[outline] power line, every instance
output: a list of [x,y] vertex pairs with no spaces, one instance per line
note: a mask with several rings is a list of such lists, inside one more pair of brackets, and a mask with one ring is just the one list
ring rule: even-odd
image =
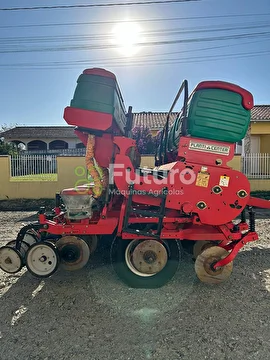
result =
[[124,20],[122,19],[110,21],[100,21],[80,22],[62,23],[40,24],[36,24],[14,25],[4,25],[0,26],[0,28],[16,28],[39,27],[62,26],[94,25],[114,24],[134,22],[140,23],[141,22],[157,22],[174,21],[189,20],[212,19],[224,18],[247,17],[270,16],[270,13],[261,13],[259,14],[245,14],[223,15],[204,16],[188,17],[181,17],[165,18],[143,19],[136,19]]
[[[72,41],[79,41],[100,40],[108,40],[113,39],[113,34],[105,33],[101,34],[100,34],[87,35],[89,34],[66,35],[37,36],[33,37],[26,36],[22,37],[8,37],[0,39],[0,44],[10,44],[14,45],[16,42],[20,44],[25,42],[30,43],[38,42],[39,43],[43,42]],[[185,28],[179,28],[159,29],[147,31],[143,31],[139,34],[142,36],[157,36],[180,35],[184,35],[198,33],[202,33],[213,32],[213,26],[209,27]],[[270,23],[267,22],[260,25],[245,24],[245,26],[236,26],[224,25],[224,27],[219,25],[214,28],[215,32],[231,31],[238,30],[249,30],[253,29],[266,28],[270,27]]]
[[[167,59],[156,61],[148,62],[148,66],[161,65],[169,65],[191,63],[199,63],[212,60],[215,61],[230,59],[249,58],[265,55],[266,56],[270,55],[270,51],[266,50],[267,51],[241,53],[225,54],[213,56],[191,57],[182,58],[178,59]],[[56,67],[55,65],[49,66],[50,65],[44,66],[39,66],[35,65],[25,69],[42,69],[46,70],[53,69],[60,69],[62,70],[67,69],[71,69],[72,65],[76,66],[84,64],[87,66],[96,66],[96,62],[87,61],[81,62],[59,63]],[[101,66],[104,67],[110,66],[111,67],[124,67],[145,66],[145,61],[136,61],[126,63],[121,63],[118,61],[114,63],[112,62],[103,62]],[[11,66],[11,64],[6,64],[5,69],[16,69],[16,66],[19,66],[20,69],[24,69],[18,65]]]
[[[144,58],[150,58],[163,56],[170,55],[189,53],[201,51],[205,51],[214,50],[227,47],[226,48],[235,46],[248,45],[255,43],[257,44],[265,41],[269,41],[269,36],[267,39],[261,40],[242,42],[239,44],[222,45],[218,46],[208,47],[178,51],[165,52],[156,54],[141,54],[135,56],[138,61],[143,61],[144,63],[149,62],[149,60],[145,61]],[[0,67],[13,66],[27,67],[38,66],[42,67],[43,66],[51,66],[55,65],[57,66],[83,64],[89,64],[89,59],[85,60],[78,60],[58,61],[44,62],[36,63],[38,62],[32,63],[15,63],[1,64]],[[126,56],[118,56],[116,57],[108,57],[96,59],[94,61],[100,63],[104,62],[117,61],[119,64],[121,60],[125,60],[124,62],[130,63],[131,58],[127,58]],[[214,58],[220,56],[228,56],[228,53],[223,55],[209,55],[208,57]],[[255,54],[266,53],[263,51],[258,51],[253,53],[249,52],[244,54]],[[168,61],[168,58],[162,59],[156,59],[154,58],[153,61]],[[204,57],[206,57],[202,55],[198,56]],[[191,59],[191,57],[188,58]],[[123,62],[120,63],[123,64]]]
[[[205,51],[214,50],[222,48],[226,48],[235,46],[248,45],[256,43],[256,44],[270,40],[269,36],[267,39],[261,40],[251,41],[238,43],[236,44],[224,45],[194,49],[185,50],[177,51],[165,52],[157,54],[151,54],[137,55],[136,58],[139,59],[149,58],[160,56],[173,55],[178,54],[191,53],[201,51]],[[28,66],[49,66],[53,65],[82,64],[87,64],[89,61],[89,59],[85,60],[80,60],[58,61],[44,62],[36,63],[38,62],[32,63],[22,63],[10,64],[12,63],[5,64],[1,64],[0,66],[23,66],[21,67]],[[116,57],[95,59],[96,62],[111,61],[127,60],[127,56],[120,56]],[[152,60],[157,60],[156,58]],[[162,60],[167,60],[166,58]]]
[[200,0],[163,0],[157,1],[148,0],[146,1],[140,2],[142,1],[134,2],[121,3],[117,3],[89,4],[67,5],[44,6],[23,7],[1,8],[0,7],[0,11],[11,11],[38,10],[42,10],[47,9],[45,10],[56,9],[64,9],[83,8],[102,7],[123,6],[144,5],[159,4],[180,3],[187,2],[202,1]]
[[[206,42],[213,41],[217,41],[234,40],[239,39],[265,37],[270,35],[270,31],[263,31],[265,32],[260,32],[240,34],[228,35],[212,37],[195,38],[185,39],[168,40],[160,41],[152,41],[142,42],[135,44],[138,46],[153,46],[168,45],[190,43]],[[0,50],[0,53],[20,53],[37,52],[70,51],[75,50],[77,51],[82,50],[105,49],[118,49],[122,45],[114,45],[110,44],[104,45],[105,44],[82,45],[76,45],[70,46],[66,45],[62,46],[58,44],[55,47],[25,48],[24,47],[20,49],[17,46],[13,49],[9,47],[5,49]]]

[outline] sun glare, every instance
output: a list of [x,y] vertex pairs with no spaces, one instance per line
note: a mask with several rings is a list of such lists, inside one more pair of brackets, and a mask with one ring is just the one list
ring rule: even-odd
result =
[[131,56],[136,54],[140,50],[140,46],[138,44],[142,42],[141,29],[139,25],[131,22],[125,22],[117,25],[116,25],[112,31],[112,44],[116,45],[118,50],[122,54],[126,56]]

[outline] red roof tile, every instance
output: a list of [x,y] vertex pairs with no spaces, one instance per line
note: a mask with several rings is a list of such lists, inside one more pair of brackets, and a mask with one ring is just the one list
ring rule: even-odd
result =
[[[165,112],[142,112],[140,113],[134,113],[133,116],[133,126],[146,126],[148,127],[152,130],[156,130],[164,127],[165,124],[167,119],[167,113]],[[174,120],[177,114],[178,113],[172,113],[170,117],[170,123]]]
[[270,105],[256,105],[251,111],[251,115],[252,121],[262,120],[266,121],[270,121]]
[[[25,126],[26,127],[16,127],[7,131],[0,133],[0,137],[4,137],[6,139],[20,140],[28,138],[36,139],[47,138],[61,139],[66,138],[72,139],[77,138],[74,132],[74,127],[70,126],[33,126],[29,127]],[[144,126],[148,127],[152,130],[157,130],[163,128],[166,122],[167,116],[167,112],[142,112],[138,113],[133,113],[133,126]],[[256,105],[251,111],[251,122],[260,121],[270,121],[270,105]],[[174,120],[177,114],[175,111],[171,116],[170,123]]]

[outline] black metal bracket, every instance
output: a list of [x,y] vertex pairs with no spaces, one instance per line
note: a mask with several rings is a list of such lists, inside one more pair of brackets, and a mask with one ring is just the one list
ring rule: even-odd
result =
[[[161,232],[162,230],[163,220],[165,213],[165,209],[166,201],[168,190],[166,187],[161,190],[163,191],[159,194],[155,194],[151,192],[143,192],[134,190],[134,185],[132,182],[129,186],[129,194],[126,206],[124,215],[124,219],[122,231],[128,233],[133,234],[160,239]],[[146,217],[157,218],[159,219],[158,222],[156,233],[147,232],[140,230],[131,229],[129,226],[129,219],[131,214],[136,214],[141,215]],[[133,208],[132,205],[133,195],[148,196],[154,197],[160,199],[160,206],[159,211],[144,210]]]
[[159,149],[159,153],[158,155],[159,159],[157,162],[157,156],[155,156],[156,158],[156,165],[159,161],[159,165],[166,164],[167,162],[167,157],[168,137],[169,127],[170,117],[173,110],[183,91],[184,91],[184,103],[182,109],[180,113],[183,118],[183,135],[186,135],[187,126],[186,121],[187,111],[188,97],[188,81],[184,80],[181,85],[170,109],[168,113],[166,122],[162,132]]
[[250,205],[249,210],[249,231],[251,232],[255,232],[255,213],[252,207]]

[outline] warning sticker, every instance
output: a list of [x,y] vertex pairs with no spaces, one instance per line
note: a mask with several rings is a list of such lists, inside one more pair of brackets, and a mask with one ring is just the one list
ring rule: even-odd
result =
[[229,179],[231,179],[227,176],[220,176],[219,186],[228,187],[229,185]]
[[206,173],[199,172],[197,176],[196,182],[196,186],[203,187],[208,187],[209,179],[210,179],[210,175]]

